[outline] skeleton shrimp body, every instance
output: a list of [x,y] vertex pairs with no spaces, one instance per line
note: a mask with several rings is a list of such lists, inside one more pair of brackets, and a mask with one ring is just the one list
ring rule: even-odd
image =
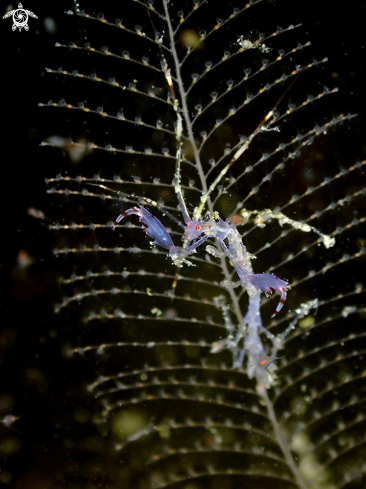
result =
[[185,221],[185,226],[168,212],[163,211],[184,229],[183,239],[183,247],[176,246],[162,222],[142,206],[131,208],[120,214],[116,220],[117,225],[124,218],[131,215],[137,215],[144,227],[146,234],[153,239],[152,243],[167,249],[175,264],[181,267],[183,263],[190,263],[185,259],[209,238],[216,238],[237,273],[242,284],[251,297],[260,291],[270,294],[278,291],[281,295],[279,303],[272,317],[278,314],[286,300],[289,283],[274,275],[265,273],[253,274],[250,257],[235,226],[228,223],[219,218],[215,220],[210,218],[205,221],[199,220],[191,220],[187,213],[183,213]]
[[[212,221],[205,222],[202,226],[203,231],[208,224],[211,224],[206,232],[218,240],[224,252],[229,259],[232,265],[236,271],[242,284],[247,289],[249,296],[254,295],[257,291],[261,291],[267,294],[271,294],[278,291],[281,295],[279,303],[272,317],[274,317],[282,308],[286,300],[289,283],[272,274],[263,273],[257,274],[253,274],[250,257],[235,226],[229,224],[219,218],[218,222]],[[229,243],[227,247],[225,240]]]

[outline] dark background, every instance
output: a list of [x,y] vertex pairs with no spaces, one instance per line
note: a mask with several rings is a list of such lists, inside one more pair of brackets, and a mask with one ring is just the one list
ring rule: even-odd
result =
[[[47,160],[48,153],[39,145],[41,141],[39,130],[45,113],[36,105],[44,101],[43,92],[47,78],[45,67],[52,65],[55,42],[68,27],[68,18],[62,11],[73,8],[72,2],[58,2],[54,4],[29,0],[23,6],[38,15],[38,19],[29,18],[29,32],[11,31],[12,19],[1,20],[1,127],[1,194],[3,198],[1,222],[0,291],[0,306],[2,310],[0,337],[0,419],[10,414],[18,418],[9,428],[0,424],[0,481],[4,486],[22,488],[94,487],[94,480],[107,487],[104,477],[93,473],[93,456],[82,448],[82,440],[93,438],[95,429],[91,421],[96,408],[95,401],[83,391],[85,376],[93,377],[93,364],[79,366],[75,361],[65,359],[63,352],[67,343],[75,340],[58,316],[53,314],[53,304],[58,293],[56,284],[59,271],[52,256],[53,238],[47,228],[47,219],[37,219],[26,213],[29,208],[40,209],[47,217],[45,177],[52,162]],[[353,122],[351,132],[344,141],[338,141],[344,153],[354,157],[365,153],[366,106],[365,97],[366,75],[365,2],[335,2],[318,0],[303,2],[278,2],[282,26],[301,21],[307,28],[314,52],[319,59],[325,56],[329,58],[328,68],[340,90],[336,100],[338,105],[360,115]],[[73,482],[65,478],[65,473],[75,473],[85,465],[90,468]],[[44,19],[48,17],[55,19],[56,33],[46,31]],[[1,15],[6,12],[7,2],[1,2]],[[95,434],[95,444],[101,442]]]

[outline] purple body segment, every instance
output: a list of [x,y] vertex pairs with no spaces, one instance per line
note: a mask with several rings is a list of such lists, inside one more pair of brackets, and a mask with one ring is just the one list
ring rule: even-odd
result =
[[148,236],[154,239],[153,243],[158,245],[168,250],[172,247],[174,247],[174,244],[170,235],[165,228],[158,218],[151,214],[148,210],[141,206],[129,209],[122,213],[117,217],[116,222],[117,223],[121,222],[122,219],[130,215],[137,215],[140,221],[143,225],[144,229]]
[[283,287],[287,287],[289,283],[285,281],[272,274],[261,273],[259,274],[254,274],[250,276],[250,282],[262,291],[271,294],[271,293],[281,289]]
[[286,300],[287,294],[287,290],[289,287],[289,283],[283,280],[272,274],[260,273],[262,274],[254,274],[248,276],[249,281],[258,289],[268,294],[272,294],[274,292],[280,292],[281,296],[279,303],[272,317],[276,316],[283,306]]

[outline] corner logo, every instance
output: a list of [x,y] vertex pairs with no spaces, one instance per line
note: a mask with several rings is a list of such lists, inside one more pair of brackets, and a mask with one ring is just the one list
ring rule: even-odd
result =
[[20,32],[23,27],[27,32],[29,30],[28,21],[28,16],[38,19],[38,17],[32,12],[28,10],[23,9],[23,5],[19,2],[18,9],[10,11],[3,16],[3,19],[9,18],[11,16],[13,17],[13,21],[12,30],[15,31],[18,27]]

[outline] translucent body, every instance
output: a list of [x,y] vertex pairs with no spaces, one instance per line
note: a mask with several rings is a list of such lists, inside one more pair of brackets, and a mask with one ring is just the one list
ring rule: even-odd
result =
[[143,225],[148,236],[154,239],[153,243],[158,245],[168,250],[173,262],[179,266],[187,262],[186,257],[202,244],[209,238],[216,238],[219,242],[221,247],[235,269],[242,284],[247,290],[250,296],[260,291],[269,294],[278,291],[281,295],[279,303],[272,317],[276,315],[282,308],[286,300],[289,283],[272,274],[263,273],[253,274],[250,257],[235,226],[223,221],[219,216],[217,220],[210,218],[205,221],[199,220],[190,220],[188,214],[184,213],[185,225],[178,223],[184,228],[183,247],[176,246],[167,230],[160,220],[143,207],[139,206],[126,210],[117,217],[116,223],[120,223],[122,219],[130,215],[137,215]]

